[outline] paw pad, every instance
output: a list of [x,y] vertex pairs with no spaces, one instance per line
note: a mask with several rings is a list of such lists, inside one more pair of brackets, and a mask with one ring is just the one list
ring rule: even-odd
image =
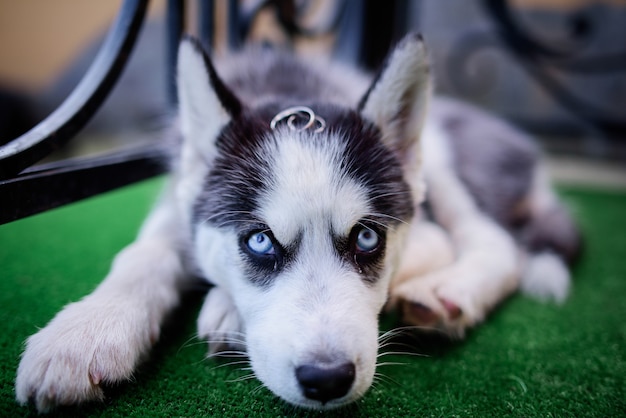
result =
[[446,299],[442,298],[441,297],[440,301],[443,307],[446,309],[448,316],[449,319],[454,320],[458,319],[462,315],[462,311],[459,307],[459,306]]
[[419,325],[434,325],[439,322],[439,315],[425,305],[418,302],[405,301],[402,305],[402,312],[404,321],[408,323]]
[[401,303],[401,311],[404,322],[415,325],[424,326],[440,326],[448,324],[451,321],[455,321],[462,317],[463,312],[459,306],[452,302],[444,298],[440,298],[439,301],[441,305],[445,310],[445,314],[438,312],[419,302],[408,301],[406,300]]

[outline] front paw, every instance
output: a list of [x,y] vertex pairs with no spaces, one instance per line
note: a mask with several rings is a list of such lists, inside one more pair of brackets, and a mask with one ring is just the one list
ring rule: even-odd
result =
[[62,311],[44,328],[29,338],[18,369],[15,388],[17,399],[22,405],[32,401],[40,412],[48,411],[58,405],[67,405],[103,399],[102,385],[128,380],[140,358],[147,350],[150,340],[150,331],[141,326],[145,315],[139,309],[131,310],[120,309],[114,301],[101,303],[87,299],[80,302],[69,305]]
[[457,277],[448,270],[444,270],[408,280],[392,289],[390,303],[391,307],[398,309],[404,323],[418,327],[425,331],[438,331],[454,338],[462,338],[468,329],[474,326],[484,318],[485,313],[472,297],[471,292],[466,291],[463,281],[464,277]]

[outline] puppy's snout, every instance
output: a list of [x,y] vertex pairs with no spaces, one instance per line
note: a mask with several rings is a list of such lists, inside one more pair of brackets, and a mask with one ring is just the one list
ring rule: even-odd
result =
[[296,377],[299,383],[303,393],[308,399],[320,401],[324,404],[332,400],[340,398],[346,395],[350,389],[355,379],[356,370],[354,363],[348,363],[334,367],[319,367],[315,365],[305,365],[299,366],[296,370]]

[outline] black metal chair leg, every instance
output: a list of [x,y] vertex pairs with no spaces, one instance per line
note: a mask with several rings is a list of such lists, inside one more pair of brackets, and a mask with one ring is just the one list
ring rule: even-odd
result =
[[0,179],[7,179],[13,177],[66,143],[84,126],[99,107],[113,87],[125,65],[143,22],[148,0],[126,0],[97,57],[77,87],[58,109],[31,130],[0,148]]

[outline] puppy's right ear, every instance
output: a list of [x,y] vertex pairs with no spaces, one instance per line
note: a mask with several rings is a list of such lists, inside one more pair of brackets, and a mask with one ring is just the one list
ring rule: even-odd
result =
[[205,158],[213,156],[215,152],[215,140],[223,127],[240,114],[242,107],[241,103],[219,77],[216,72],[210,59],[197,39],[190,37],[184,37],[179,46],[177,68],[177,83],[181,129],[184,139],[187,143],[192,142],[194,147],[203,154]]

